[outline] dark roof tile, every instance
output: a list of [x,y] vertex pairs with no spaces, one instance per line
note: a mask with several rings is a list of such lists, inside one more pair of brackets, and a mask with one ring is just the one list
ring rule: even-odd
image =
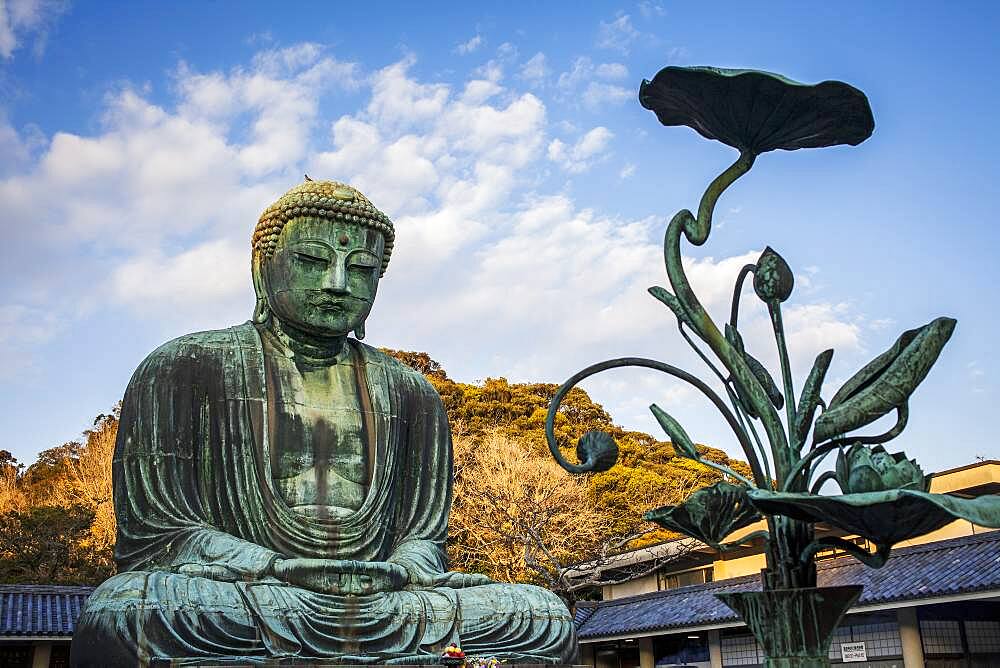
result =
[[35,585],[1,584],[0,589],[0,637],[21,636],[71,636],[76,622],[87,599],[94,587],[50,585]]
[[[818,564],[819,586],[862,584],[864,589],[858,604],[864,606],[983,591],[1000,590],[1000,530],[896,550],[883,569],[870,569],[848,556]],[[738,617],[713,595],[720,592],[760,590],[760,578],[756,575],[742,577],[608,601],[579,604],[576,617],[579,637],[583,639],[625,635],[655,630],[698,626],[735,621]]]

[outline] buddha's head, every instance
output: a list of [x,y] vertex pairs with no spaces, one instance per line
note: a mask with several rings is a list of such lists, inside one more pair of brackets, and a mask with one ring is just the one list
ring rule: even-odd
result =
[[386,270],[394,240],[393,224],[357,190],[340,182],[307,180],[289,191],[262,214],[252,237],[252,270],[257,300],[254,322],[263,323],[273,316],[283,325],[320,337],[343,336],[354,330],[360,339],[364,334],[364,323],[372,307],[379,280]]

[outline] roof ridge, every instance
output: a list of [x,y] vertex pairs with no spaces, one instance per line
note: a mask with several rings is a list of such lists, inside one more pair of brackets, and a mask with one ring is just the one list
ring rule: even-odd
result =
[[[995,567],[1000,561],[1000,531],[989,531],[973,535],[938,541],[900,549],[882,570],[870,569],[851,557],[821,562],[819,585],[823,587],[862,585],[864,589],[857,605],[862,608],[905,601],[933,600],[937,597],[988,592],[993,595],[1000,591],[1000,572]],[[715,582],[644,594],[589,605],[578,623],[578,634],[580,638],[621,637],[640,631],[678,629],[711,623],[715,624],[738,619],[715,595],[723,591],[742,591],[759,590],[759,579],[755,574]]]
[[23,584],[19,583],[0,583],[0,592],[9,593],[21,593],[40,594],[44,593],[57,594],[88,594],[93,592],[96,588],[95,586],[85,585],[38,584],[38,583]]
[[[893,548],[889,558],[890,562],[893,557],[914,554],[950,549],[958,546],[988,542],[1000,542],[1000,530],[988,530],[982,533],[946,539],[915,545]],[[819,562],[817,566],[817,570],[825,570],[842,567],[848,563],[856,562],[855,558],[849,555],[844,555],[837,558]]]
[[725,588],[759,580],[760,576],[755,574],[741,576],[705,583],[667,589],[614,599],[601,601],[589,602],[595,607],[608,607],[629,604],[645,600],[671,596],[681,594]]

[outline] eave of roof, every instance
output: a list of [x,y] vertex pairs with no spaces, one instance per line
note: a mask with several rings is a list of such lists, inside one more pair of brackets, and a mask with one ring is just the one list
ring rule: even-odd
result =
[[[986,533],[898,549],[882,569],[869,569],[849,556],[818,564],[819,586],[861,584],[865,587],[856,607],[859,608],[978,592],[1000,592],[1000,530]],[[738,621],[738,617],[713,594],[731,591],[754,591],[760,589],[760,576],[752,575],[725,580],[590,604],[578,604],[576,620],[579,638],[584,639],[615,637],[652,631],[721,625]]]
[[2,584],[0,588],[0,638],[19,637],[68,637],[72,635],[79,615],[87,599],[95,587],[52,585]]

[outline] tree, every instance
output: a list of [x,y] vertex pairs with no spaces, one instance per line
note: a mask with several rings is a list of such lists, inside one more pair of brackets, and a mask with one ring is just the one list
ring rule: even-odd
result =
[[449,380],[446,373],[438,362],[432,359],[428,353],[423,352],[400,351],[384,348],[379,349],[388,354],[427,377],[441,381],[445,381]]
[[101,415],[95,419],[94,428],[85,432],[86,440],[76,459],[68,462],[65,484],[58,492],[62,505],[80,505],[93,513],[89,543],[97,552],[107,552],[108,561],[115,539],[116,528],[112,490],[112,462],[118,426],[119,404],[111,415]]
[[[557,439],[567,454],[572,452],[578,439],[589,430],[602,430],[612,435],[620,447],[619,463],[609,471],[579,480],[587,486],[588,497],[607,523],[605,541],[607,549],[624,540],[619,549],[626,550],[671,540],[677,536],[640,519],[642,512],[663,505],[680,503],[689,493],[722,480],[722,475],[707,466],[676,456],[672,445],[641,432],[629,431],[617,426],[608,412],[579,388],[574,388],[565,398],[556,417],[555,428]],[[534,465],[546,467],[551,460],[544,433],[544,424],[549,404],[559,387],[551,383],[512,383],[504,378],[488,378],[480,384],[459,383],[449,379],[440,364],[424,353],[382,349],[388,354],[417,370],[433,369],[440,372],[428,377],[441,396],[451,424],[464,435],[475,440],[484,440],[489,435],[503,434],[532,457]],[[699,445],[698,450],[702,458],[726,465],[741,474],[750,475],[745,462],[731,459],[721,450]]]
[[79,505],[66,506],[42,505],[0,515],[0,582],[82,584],[99,582],[113,573],[107,560],[87,544],[94,513]]
[[9,451],[0,449],[0,514],[23,509],[28,503],[20,485],[21,470],[23,467]]
[[38,460],[22,473],[20,465],[7,451],[0,452],[0,581],[23,582],[98,583],[114,573],[113,550],[115,523],[112,499],[111,466],[118,423],[118,407],[111,415],[99,415],[81,441],[72,441],[40,453]]
[[[569,475],[549,457],[534,454],[500,430],[494,430],[477,439],[459,430],[454,439],[456,464],[455,499],[450,519],[449,557],[454,568],[482,573],[501,581],[534,583],[550,589],[570,605],[604,586],[651,573],[687,553],[694,542],[685,543],[681,550],[649,550],[645,560],[625,560],[618,556],[631,543],[656,528],[647,522],[624,534],[616,530],[626,523],[595,503],[587,480]],[[644,488],[633,503],[652,506],[666,500],[652,495]],[[681,499],[687,493],[678,489],[673,495]],[[634,506],[627,509],[630,516],[635,514]]]

